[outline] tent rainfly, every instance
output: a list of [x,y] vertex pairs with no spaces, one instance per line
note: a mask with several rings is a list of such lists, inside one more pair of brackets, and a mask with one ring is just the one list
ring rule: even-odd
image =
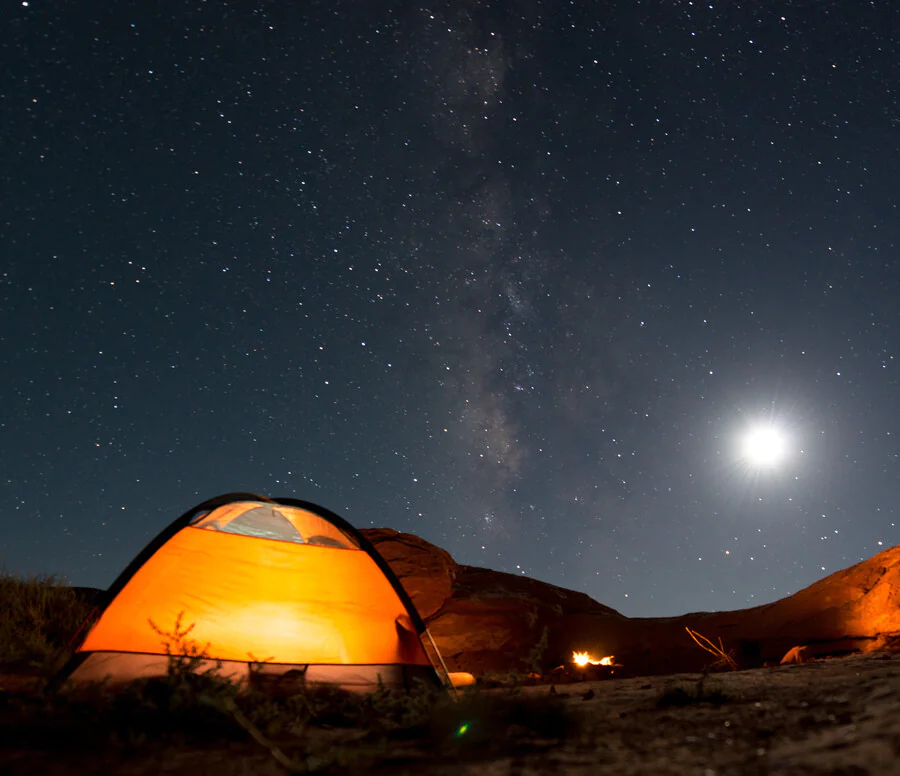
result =
[[106,606],[60,677],[79,683],[106,680],[115,683],[165,674],[169,663],[167,649],[177,651],[181,645],[161,634],[190,631],[185,638],[205,652],[201,668],[217,666],[221,676],[237,681],[247,680],[252,665],[263,674],[287,675],[311,685],[326,684],[364,691],[379,687],[409,687],[414,679],[450,686],[446,670],[423,621],[393,572],[374,547],[348,522],[320,506],[288,498],[273,499],[238,492],[214,498],[191,509],[158,535],[127,567],[109,589]]

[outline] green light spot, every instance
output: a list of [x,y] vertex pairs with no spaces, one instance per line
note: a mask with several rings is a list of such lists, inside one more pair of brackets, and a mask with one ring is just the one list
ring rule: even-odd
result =
[[469,728],[469,723],[462,723],[464,724],[460,725],[457,731],[457,735],[460,736],[464,735],[468,730]]

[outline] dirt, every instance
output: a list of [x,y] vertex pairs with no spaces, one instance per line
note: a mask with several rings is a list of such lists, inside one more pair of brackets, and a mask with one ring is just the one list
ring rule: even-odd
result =
[[[353,773],[498,776],[552,774],[630,774],[722,776],[729,774],[839,775],[900,774],[900,653],[877,653],[768,668],[709,675],[691,674],[585,682],[554,686],[542,685],[520,688],[522,696],[549,696],[580,722],[580,729],[560,741],[536,739],[530,730],[513,725],[470,747],[463,738],[439,751],[429,750],[415,740],[390,742],[330,772]],[[152,774],[236,776],[240,774],[282,774],[287,771],[259,744],[236,744],[216,749],[172,746],[123,754],[110,751],[55,752],[52,740],[37,746],[6,740],[0,748],[0,774],[113,774],[139,776]],[[361,745],[359,731],[317,731],[319,750],[351,753]],[[308,770],[323,762],[316,759],[299,763]],[[475,721],[472,740],[477,741]]]
[[[686,674],[646,679],[639,678],[593,683],[594,698],[585,702],[581,684],[566,688],[566,703],[584,708],[592,734],[589,739],[565,746],[548,756],[547,765],[572,774],[791,774],[859,774],[900,774],[900,654],[875,654],[711,675]],[[683,706],[659,707],[660,698],[682,698],[680,690],[695,696],[702,678],[701,693],[720,702],[698,702]],[[512,773],[501,768],[480,773]],[[541,772],[530,767],[517,773]]]

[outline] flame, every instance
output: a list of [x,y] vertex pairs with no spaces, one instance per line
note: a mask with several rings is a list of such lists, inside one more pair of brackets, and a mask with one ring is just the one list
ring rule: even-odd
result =
[[583,667],[590,663],[590,655],[586,652],[573,652],[573,660],[576,665],[580,667]]
[[594,660],[588,652],[577,652],[573,652],[573,661],[577,666],[582,667],[589,665],[597,666],[598,665],[610,666],[614,665],[614,656],[608,656],[600,658],[600,660]]

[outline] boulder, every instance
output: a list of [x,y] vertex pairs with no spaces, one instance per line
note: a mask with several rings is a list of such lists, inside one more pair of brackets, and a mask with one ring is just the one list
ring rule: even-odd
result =
[[413,600],[420,615],[426,620],[436,612],[450,596],[458,567],[448,552],[412,534],[402,533],[392,529],[363,529],[363,534],[375,547],[399,578],[408,594]]

